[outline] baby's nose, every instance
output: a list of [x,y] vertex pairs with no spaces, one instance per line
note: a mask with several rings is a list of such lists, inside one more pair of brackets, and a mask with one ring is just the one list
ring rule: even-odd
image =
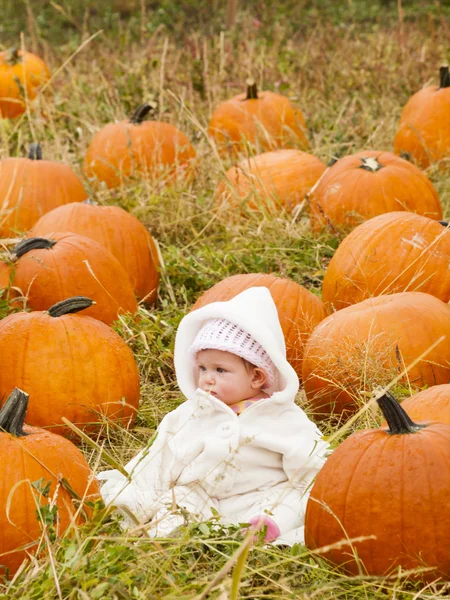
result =
[[213,373],[206,373],[204,379],[205,383],[208,384],[213,385],[215,380],[214,377]]

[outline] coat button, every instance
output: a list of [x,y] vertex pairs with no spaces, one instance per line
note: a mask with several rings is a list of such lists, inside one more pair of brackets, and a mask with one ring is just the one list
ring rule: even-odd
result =
[[225,436],[227,436],[231,434],[232,430],[232,425],[229,423],[225,423],[220,426],[219,431]]

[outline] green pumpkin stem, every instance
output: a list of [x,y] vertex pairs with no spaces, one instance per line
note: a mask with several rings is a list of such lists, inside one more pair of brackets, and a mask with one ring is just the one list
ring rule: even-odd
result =
[[18,258],[19,258],[26,254],[27,252],[38,249],[50,249],[57,243],[55,240],[39,237],[29,238],[23,240],[17,244],[13,250],[13,254]]
[[448,65],[444,65],[440,67],[440,87],[439,89],[450,87],[450,76],[449,67]]
[[414,433],[425,427],[425,425],[414,423],[400,404],[388,391],[382,397],[377,400],[378,404],[389,427],[388,433],[393,435]]
[[155,105],[150,103],[144,103],[137,108],[130,119],[130,122],[137,125],[142,123],[149,114],[155,112]]
[[247,85],[247,94],[245,100],[258,99],[258,93],[257,86],[256,82],[252,79],[247,79],[246,83]]
[[63,316],[67,314],[73,314],[93,306],[95,302],[89,298],[82,296],[75,296],[59,302],[49,308],[47,312],[50,316],[55,318]]
[[28,404],[29,395],[18,388],[14,388],[0,411],[0,430],[10,434],[16,437],[21,437],[29,435],[23,431],[24,420],[25,420]]
[[15,47],[12,47],[6,50],[6,61],[9,65],[13,66],[17,64],[22,60],[20,55],[19,54],[19,48]]
[[38,143],[32,143],[29,148],[28,157],[29,159],[34,160],[42,160],[42,148],[40,144]]

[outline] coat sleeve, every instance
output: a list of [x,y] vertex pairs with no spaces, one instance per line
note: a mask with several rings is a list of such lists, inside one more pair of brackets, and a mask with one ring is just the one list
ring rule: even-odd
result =
[[294,487],[302,491],[307,491],[310,487],[316,475],[322,467],[330,451],[330,447],[324,439],[323,435],[316,425],[312,422],[300,408],[296,407],[299,410],[294,413],[288,432],[284,439],[283,460],[283,467],[288,479]]
[[183,466],[176,461],[169,445],[169,441],[173,435],[171,431],[176,429],[176,423],[170,412],[162,421],[157,431],[157,435],[153,443],[137,454],[124,468],[129,475],[129,479],[117,470],[110,470],[102,472],[97,475],[97,479],[105,481],[101,488],[101,494],[106,505],[115,506],[125,515],[128,525],[132,525],[134,521],[143,522],[152,518],[160,506],[160,498],[166,494],[180,475]]
[[295,406],[294,410],[285,415],[282,420],[286,425],[280,448],[282,455],[282,463],[287,479],[286,484],[280,484],[270,491],[265,499],[267,505],[266,510],[272,517],[280,528],[282,534],[304,524],[304,519],[309,492],[315,477],[323,465],[330,450],[329,446],[324,440],[321,432],[299,407]]

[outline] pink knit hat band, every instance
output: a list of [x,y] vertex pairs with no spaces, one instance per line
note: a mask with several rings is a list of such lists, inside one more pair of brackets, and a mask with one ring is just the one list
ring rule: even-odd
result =
[[241,357],[256,366],[264,370],[267,374],[268,380],[264,387],[271,387],[274,383],[276,368],[266,350],[247,332],[240,327],[225,319],[218,318],[207,321],[200,330],[191,346],[190,351],[194,358],[200,350],[213,349],[225,351]]

